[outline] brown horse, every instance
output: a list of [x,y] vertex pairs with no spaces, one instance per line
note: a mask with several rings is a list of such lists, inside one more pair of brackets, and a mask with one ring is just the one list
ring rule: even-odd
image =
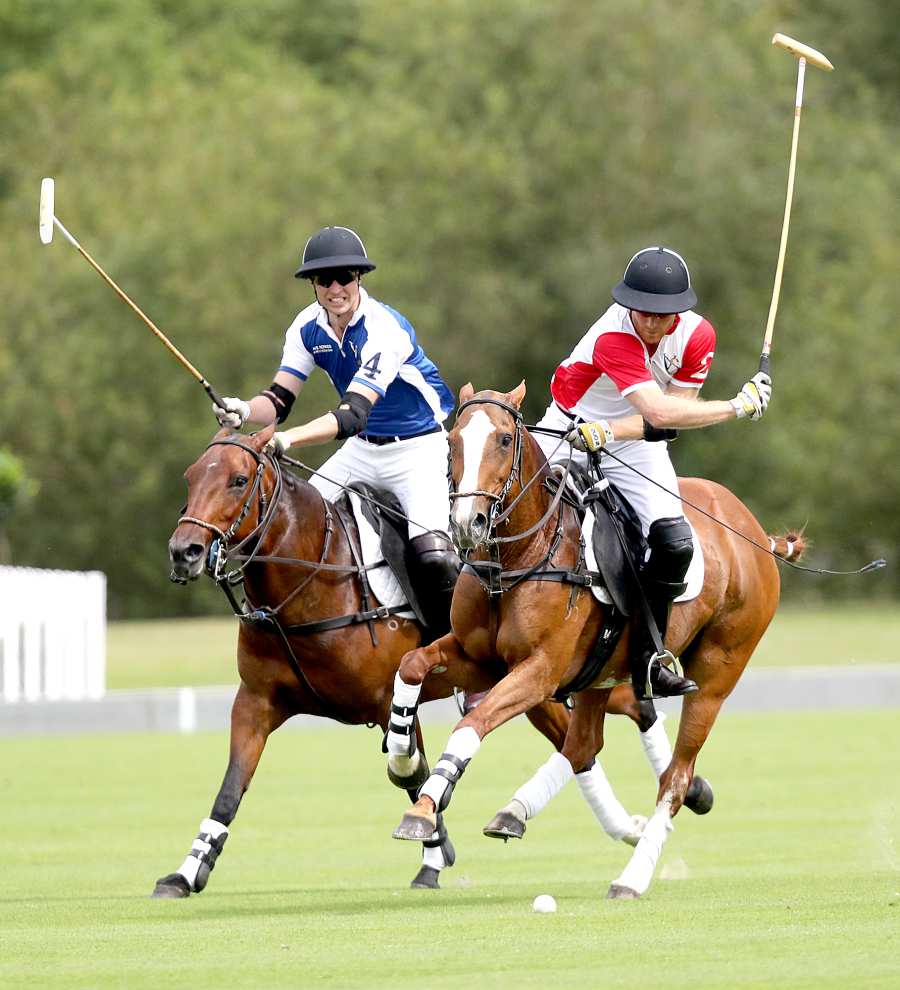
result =
[[[577,572],[580,558],[580,524],[575,510],[546,482],[551,474],[539,446],[523,425],[519,408],[525,393],[524,382],[510,394],[462,388],[457,422],[450,434],[452,480],[456,491],[451,523],[457,545],[472,552],[475,570],[464,568],[453,597],[451,633],[404,656],[399,673],[405,683],[425,682],[436,667],[470,661],[480,664],[499,657],[509,671],[457,725],[442,756],[393,835],[397,838],[419,840],[432,834],[436,814],[443,812],[464,769],[489,731],[544,701],[579,675],[604,623],[604,609],[585,587],[563,581],[538,580],[541,572]],[[693,777],[696,759],[722,704],[735,685],[776,610],[781,584],[775,559],[746,540],[790,560],[804,550],[801,536],[769,538],[746,507],[723,486],[701,479],[680,480],[687,515],[699,537],[705,558],[705,578],[699,597],[674,607],[665,645],[681,658],[687,675],[696,681],[700,690],[685,697],[673,758],[659,779],[657,811],[649,821],[625,872],[610,889],[610,896],[637,897],[647,889],[673,815],[681,808]],[[562,754],[568,762],[556,781],[559,787],[602,748],[604,720],[612,687],[628,680],[629,626],[589,688],[578,692]],[[747,540],[716,523],[720,520]]]
[[[182,867],[157,881],[154,897],[184,897],[203,890],[241,801],[256,769],[268,736],[292,715],[304,713],[325,716],[351,724],[388,725],[393,680],[399,658],[422,642],[418,623],[399,616],[367,613],[361,592],[360,572],[353,546],[355,523],[341,507],[327,503],[312,485],[288,473],[264,449],[275,428],[270,427],[251,437],[220,430],[201,457],[186,472],[188,503],[169,544],[173,580],[185,583],[204,573],[214,541],[218,582],[229,592],[236,612],[243,612],[236,650],[240,683],[232,708],[229,762],[221,788]],[[506,671],[498,665],[452,662],[444,672],[433,672],[423,701],[450,697],[455,686],[473,692],[486,690]],[[442,823],[437,823],[412,886],[437,887],[439,870],[453,863],[454,853]],[[561,705],[550,704],[532,712],[531,720],[558,750],[564,742],[569,717]],[[414,734],[421,748],[421,729],[416,721]],[[242,583],[245,607],[234,588]],[[419,781],[408,782],[413,798]]]

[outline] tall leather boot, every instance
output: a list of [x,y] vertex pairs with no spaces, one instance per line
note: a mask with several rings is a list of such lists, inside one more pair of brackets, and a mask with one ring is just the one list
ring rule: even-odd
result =
[[[693,552],[693,543],[690,527],[684,517],[667,517],[653,521],[648,534],[650,554],[642,576],[642,586],[659,633],[660,640],[664,643],[672,601],[687,589],[684,580]],[[639,619],[634,645],[630,653],[632,677],[635,694],[639,701],[651,697],[666,697],[679,696],[699,690],[695,681],[679,676],[664,664],[670,660],[674,662],[674,657],[666,650],[662,656],[658,656],[647,623]]]
[[[634,645],[630,652],[632,682],[636,698],[640,701],[655,697],[668,697],[681,696],[698,690],[698,685],[692,680],[678,675],[664,664],[675,659],[667,650],[661,658],[657,656],[651,635],[646,623],[642,619],[638,619]],[[645,588],[645,592],[660,635],[660,639],[664,642],[672,600],[665,589],[665,597],[659,597],[659,587],[653,589]],[[683,583],[672,597],[677,597],[684,589]]]
[[454,588],[461,566],[459,558],[448,537],[442,534],[426,533],[413,538],[409,545],[410,554],[409,567],[421,611],[426,624],[427,636],[433,641],[450,631],[450,610]]

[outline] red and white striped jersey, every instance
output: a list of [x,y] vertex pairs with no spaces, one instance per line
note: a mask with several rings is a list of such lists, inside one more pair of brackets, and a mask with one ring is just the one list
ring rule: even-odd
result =
[[623,418],[634,414],[636,410],[627,398],[630,392],[654,381],[664,391],[670,383],[682,388],[700,388],[705,380],[715,353],[716,335],[714,328],[705,318],[690,310],[677,316],[673,327],[652,351],[642,341],[633,327],[628,309],[614,303],[595,323],[556,370],[551,381],[551,391],[554,401],[564,410],[587,420]]

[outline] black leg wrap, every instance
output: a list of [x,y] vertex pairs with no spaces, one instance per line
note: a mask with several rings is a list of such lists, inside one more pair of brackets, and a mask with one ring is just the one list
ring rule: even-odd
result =
[[211,845],[209,851],[194,849],[188,854],[200,860],[200,866],[194,884],[194,890],[198,893],[202,891],[208,883],[209,877],[218,857],[221,853],[229,833],[223,834],[217,838],[213,838],[211,834],[200,832],[196,838]]
[[654,725],[658,717],[655,707],[651,699],[644,699],[639,702],[639,719],[638,726],[640,732],[645,733]]
[[[382,753],[387,754],[388,750],[387,740],[389,732],[408,737],[408,749],[407,756],[411,757],[416,748],[415,721],[418,705],[406,707],[391,704],[391,719],[382,741]],[[412,720],[408,725],[396,722],[392,716],[406,717],[412,715]]]
[[444,858],[445,867],[453,867],[456,858],[455,850],[451,842],[443,819],[443,815],[439,813],[437,816],[437,827],[434,836],[429,840],[422,842],[423,847],[430,848],[440,847]]
[[[446,778],[448,784],[441,797],[436,809],[438,813],[443,812],[449,804],[454,789],[470,760],[461,760],[452,754],[444,752],[430,773]],[[442,762],[451,764],[452,768],[441,766]]]

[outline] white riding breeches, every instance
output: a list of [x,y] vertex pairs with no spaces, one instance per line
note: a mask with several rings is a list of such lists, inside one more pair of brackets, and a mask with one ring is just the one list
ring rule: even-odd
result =
[[[677,477],[668,454],[668,445],[665,441],[655,442],[637,440],[614,442],[608,445],[608,449],[625,463],[606,456],[601,457],[601,468],[604,474],[621,492],[632,506],[640,519],[645,537],[653,521],[662,518],[680,517],[684,514]],[[571,453],[573,463],[586,468],[589,455],[554,437],[537,433],[533,435],[551,463],[565,463]],[[552,402],[544,416],[537,425],[560,430],[570,429],[575,424]]]
[[448,461],[448,444],[446,432],[442,431],[378,446],[356,437],[349,438],[310,478],[310,482],[330,501],[336,500],[343,491],[342,485],[361,482],[384,488],[396,495],[409,519],[409,534],[411,538],[431,529],[445,533],[449,532]]

